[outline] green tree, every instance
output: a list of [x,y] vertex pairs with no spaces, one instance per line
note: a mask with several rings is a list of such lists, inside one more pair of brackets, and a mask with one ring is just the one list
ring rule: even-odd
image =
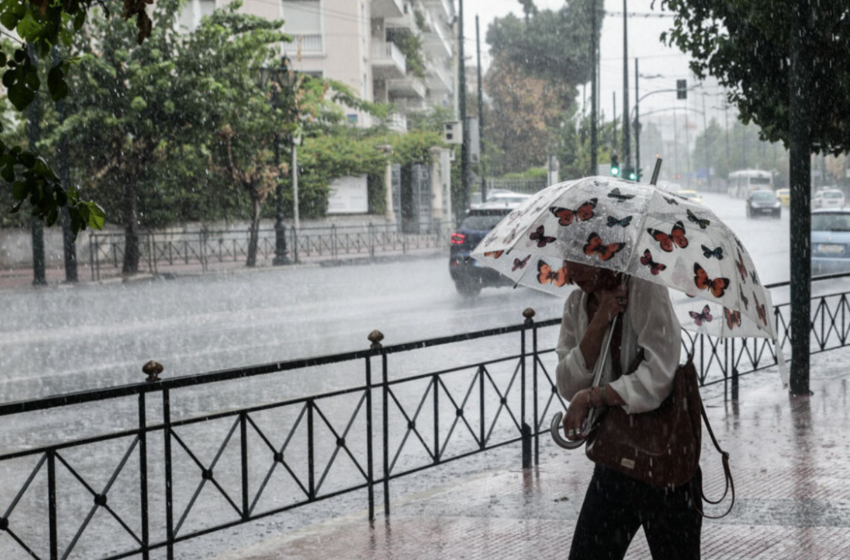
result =
[[[70,2],[49,2],[45,0],[8,0],[0,3],[0,25],[16,33],[21,40],[12,54],[0,52],[0,70],[4,70],[2,80],[9,101],[21,113],[32,103],[45,80],[40,77],[36,59],[49,60],[51,48],[60,44],[69,45],[74,37],[81,29],[93,4],[103,4],[98,0],[77,0]],[[0,178],[11,187],[11,194],[14,200],[11,212],[17,212],[29,200],[32,215],[43,220],[49,225],[56,221],[60,208],[67,207],[71,221],[71,228],[74,234],[87,226],[99,229],[103,224],[103,212],[97,204],[81,199],[74,188],[66,192],[56,174],[45,159],[36,152],[23,148],[21,143],[9,144],[0,139]],[[147,4],[146,0],[125,0],[123,6],[123,18],[136,20],[137,40],[140,44],[151,33],[152,23],[145,10]],[[64,78],[69,64],[66,59],[52,65],[46,79],[47,89],[55,102],[68,95],[69,87]]]
[[[584,0],[569,3],[557,10],[539,10],[531,0],[522,2],[525,21],[512,14],[494,20],[486,34],[494,60],[484,80],[485,90],[491,101],[490,111],[485,111],[486,167],[489,175],[519,172],[531,167],[544,165],[548,154],[555,149],[561,123],[574,112],[577,85],[589,81],[591,69],[591,55],[589,47],[591,33],[598,35],[604,13],[599,2]],[[599,28],[591,30],[591,8],[595,4]]]
[[[789,106],[791,89],[789,61],[792,55],[792,10],[780,10],[771,0],[660,0],[661,8],[676,13],[672,29],[662,35],[662,39],[692,56],[691,70],[701,79],[710,74],[729,90],[729,101],[737,106],[743,123],[755,122],[761,129],[762,138],[790,144]],[[850,147],[850,128],[844,115],[844,108],[850,104],[850,20],[850,6],[843,0],[820,0],[809,14],[813,22],[805,29],[805,49],[813,56],[805,62],[811,74],[806,89],[796,94],[805,97],[807,105],[818,108],[810,114],[807,124],[815,152],[845,153]]]

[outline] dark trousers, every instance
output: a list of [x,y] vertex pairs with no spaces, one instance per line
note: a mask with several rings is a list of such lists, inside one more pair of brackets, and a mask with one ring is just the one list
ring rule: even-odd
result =
[[699,560],[702,518],[692,505],[691,485],[695,485],[697,497],[701,486],[701,474],[699,470],[690,483],[671,489],[658,488],[601,467],[597,466],[587,491],[573,537],[569,560],[623,560],[630,543],[639,528],[643,526],[653,560]]

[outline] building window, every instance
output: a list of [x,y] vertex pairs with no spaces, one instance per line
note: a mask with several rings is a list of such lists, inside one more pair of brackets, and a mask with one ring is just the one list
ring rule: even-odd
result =
[[347,117],[349,123],[353,125],[357,125],[358,121],[358,115],[356,114],[348,114]]
[[321,16],[321,4],[320,0],[283,0],[283,15],[285,22],[284,30],[288,33],[302,35],[321,35],[322,31]]

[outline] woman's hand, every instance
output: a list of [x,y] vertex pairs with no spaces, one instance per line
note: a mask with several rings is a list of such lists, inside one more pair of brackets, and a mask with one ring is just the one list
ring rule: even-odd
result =
[[596,292],[598,300],[598,308],[593,318],[594,322],[598,321],[606,327],[617,315],[625,310],[628,304],[628,286],[622,284],[612,290]]
[[581,433],[582,426],[588,415],[590,407],[589,394],[591,389],[585,389],[576,393],[570,402],[562,423],[563,423],[564,431],[567,439],[573,441],[580,439],[584,437]]

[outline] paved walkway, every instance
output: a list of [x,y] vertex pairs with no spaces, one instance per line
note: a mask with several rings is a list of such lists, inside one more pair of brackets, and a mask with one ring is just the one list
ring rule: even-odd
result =
[[[850,371],[844,367],[850,352],[842,350],[813,357],[812,397],[790,397],[769,373],[761,378],[768,386],[743,390],[739,403],[714,402],[707,411],[722,446],[730,452],[737,497],[732,514],[720,520],[704,521],[702,555],[705,560],[725,559],[818,560],[850,558],[850,414],[848,389]],[[419,559],[566,559],[577,514],[592,468],[581,452],[568,452],[548,445],[537,469],[490,472],[407,498],[394,496],[389,520],[380,515],[371,527],[364,513],[330,521],[223,557],[218,560]],[[717,497],[723,490],[719,456],[706,440],[702,460],[708,497]],[[645,559],[650,557],[644,535],[639,531],[626,558]]]

